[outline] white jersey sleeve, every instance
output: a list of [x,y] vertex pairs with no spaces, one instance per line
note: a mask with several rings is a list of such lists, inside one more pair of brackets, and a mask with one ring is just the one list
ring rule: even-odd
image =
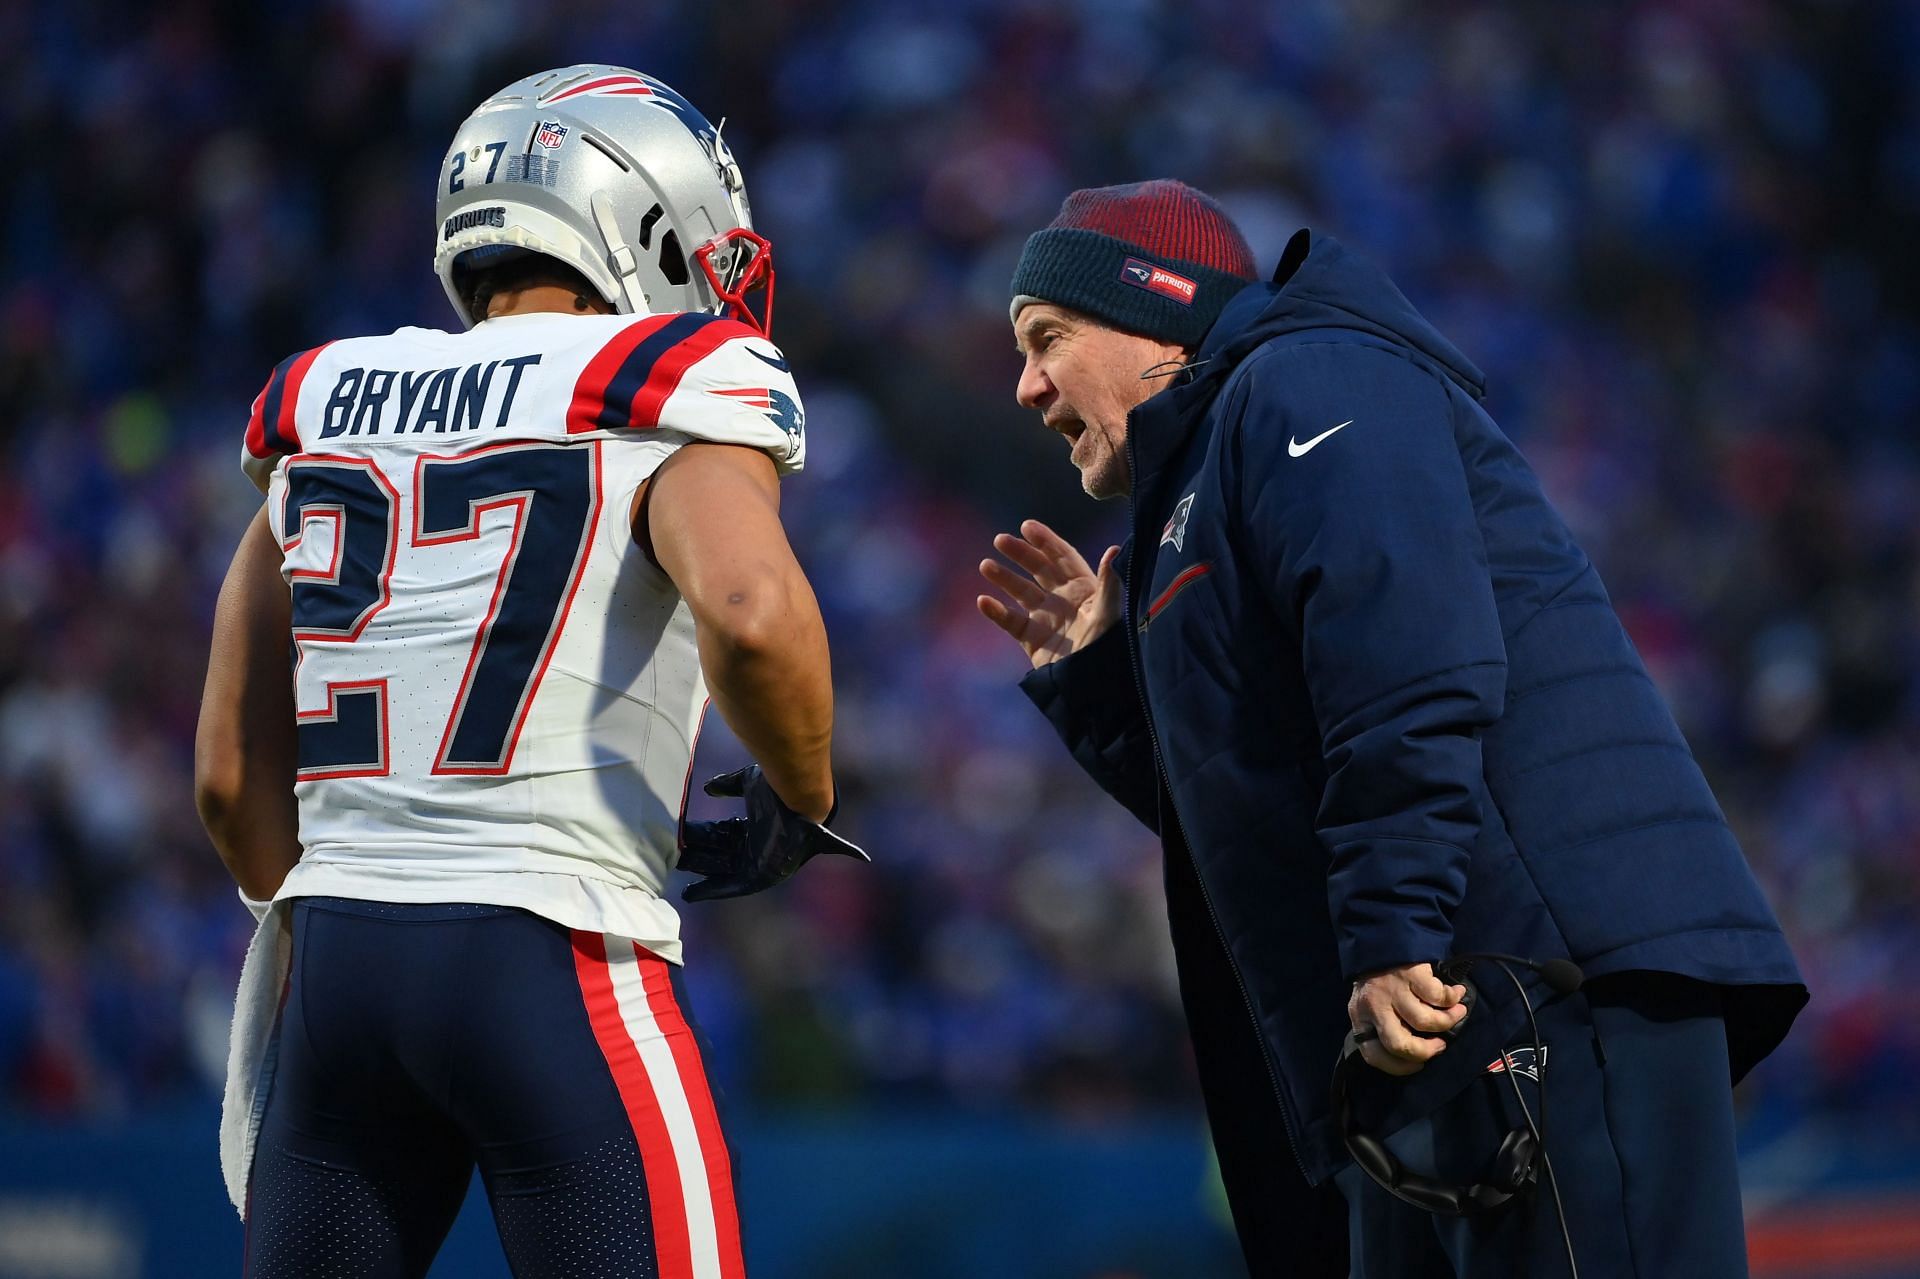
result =
[[803,408],[784,358],[753,328],[711,315],[579,316],[546,313],[492,319],[463,334],[420,329],[334,342],[283,361],[255,402],[242,455],[249,477],[264,483],[293,601],[301,860],[279,894],[516,904],[571,926],[632,936],[677,960],[677,917],[660,896],[674,862],[696,735],[707,700],[689,608],[633,541],[629,524],[633,492],[678,448],[697,440],[764,448],[784,475],[804,464]]

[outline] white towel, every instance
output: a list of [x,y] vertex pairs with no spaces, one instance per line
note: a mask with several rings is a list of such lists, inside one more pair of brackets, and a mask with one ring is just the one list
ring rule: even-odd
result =
[[229,1198],[245,1220],[246,1196],[255,1145],[272,1078],[276,1027],[281,997],[290,967],[291,939],[288,923],[290,903],[260,903],[241,896],[260,921],[245,957],[238,987],[231,1033],[219,1139],[221,1166]]

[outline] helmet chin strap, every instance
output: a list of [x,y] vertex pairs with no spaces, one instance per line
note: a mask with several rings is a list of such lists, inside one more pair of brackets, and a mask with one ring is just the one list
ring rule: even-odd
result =
[[651,313],[651,308],[638,280],[638,263],[634,253],[621,232],[611,201],[604,191],[595,191],[590,198],[589,204],[597,228],[605,245],[619,284],[633,314],[644,315]]

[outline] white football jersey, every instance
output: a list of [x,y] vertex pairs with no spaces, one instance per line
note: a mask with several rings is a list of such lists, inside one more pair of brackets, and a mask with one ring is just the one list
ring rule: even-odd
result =
[[707,699],[689,608],[634,542],[628,517],[636,489],[679,446],[698,439],[764,448],[786,474],[804,464],[803,410],[784,358],[751,327],[712,315],[588,316],[542,313],[491,319],[462,334],[416,328],[331,343],[282,362],[255,403],[242,454],[245,470],[266,491],[292,597],[302,857],[278,897],[326,895],[412,902],[473,901],[526,907],[569,927],[628,935],[677,961],[678,918],[660,895],[675,858],[695,742]]

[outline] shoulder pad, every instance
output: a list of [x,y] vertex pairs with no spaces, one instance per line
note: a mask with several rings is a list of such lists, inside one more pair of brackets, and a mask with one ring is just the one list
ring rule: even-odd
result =
[[784,470],[799,470],[804,456],[804,413],[786,359],[758,331],[740,322],[706,314],[646,317],[623,328],[587,365],[578,381],[567,418],[567,432],[669,429],[695,439],[764,448]]

